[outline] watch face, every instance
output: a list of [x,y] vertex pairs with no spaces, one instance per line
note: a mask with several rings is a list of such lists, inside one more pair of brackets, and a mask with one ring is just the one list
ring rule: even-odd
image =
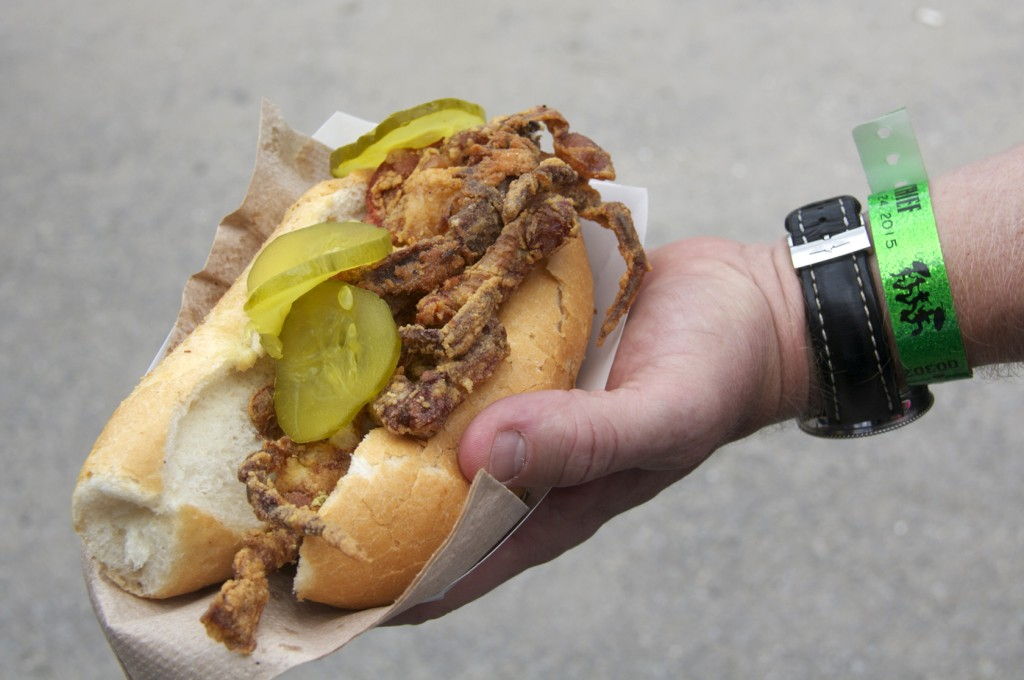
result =
[[920,385],[909,388],[901,394],[902,413],[886,420],[844,424],[838,423],[825,416],[810,416],[797,419],[799,428],[810,435],[826,438],[855,438],[884,433],[911,423],[926,413],[934,403],[934,397],[926,385]]

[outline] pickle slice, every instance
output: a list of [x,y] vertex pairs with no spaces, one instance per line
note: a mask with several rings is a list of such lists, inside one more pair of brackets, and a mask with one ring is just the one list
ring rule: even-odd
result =
[[274,399],[277,418],[282,430],[296,442],[307,442],[328,438],[350,423],[359,411],[387,385],[397,365],[400,349],[399,335],[389,307],[383,300],[371,292],[330,279],[295,301],[280,334],[284,354],[277,364]]
[[247,288],[250,293],[273,276],[305,262],[320,254],[365,243],[375,243],[389,238],[386,230],[358,221],[324,222],[292,231],[277,237],[263,249],[251,266],[247,279]]
[[272,357],[281,358],[281,346],[278,335],[294,300],[341,271],[374,263],[391,252],[390,234],[386,230],[359,222],[326,222],[290,232],[275,239],[258,256],[250,269],[247,280],[249,295],[244,306],[267,351]]
[[260,252],[249,271],[247,279],[247,288],[250,293],[272,277],[307,261],[320,254],[365,244],[373,244],[380,248],[380,242],[389,242],[389,236],[386,230],[358,221],[324,222],[292,231],[277,237]]
[[399,148],[422,148],[462,130],[486,123],[485,111],[477,104],[454,98],[446,98],[432,101],[391,114],[371,131],[352,143],[338,148],[332,152],[330,160],[333,175],[341,178],[354,170],[377,167],[391,150]]

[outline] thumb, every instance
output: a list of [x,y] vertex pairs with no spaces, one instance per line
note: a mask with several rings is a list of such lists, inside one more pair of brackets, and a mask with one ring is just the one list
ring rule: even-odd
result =
[[622,387],[611,391],[542,391],[511,396],[494,403],[477,415],[460,440],[460,465],[467,478],[472,479],[478,470],[484,469],[501,482],[524,486],[567,486],[580,484],[620,470],[645,466],[658,446],[650,440],[653,428],[646,426],[657,416],[645,411],[640,395],[629,388]]

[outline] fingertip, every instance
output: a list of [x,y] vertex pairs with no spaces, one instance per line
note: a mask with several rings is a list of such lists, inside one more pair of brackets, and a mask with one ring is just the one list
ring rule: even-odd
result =
[[[511,481],[522,468],[525,462],[525,450],[517,447],[525,446],[525,442],[517,441],[515,436],[529,428],[532,413],[538,413],[538,402],[544,399],[542,391],[509,396],[489,405],[474,418],[464,432],[459,442],[459,462],[462,473],[468,479],[473,479],[479,470],[486,470],[501,482]],[[506,455],[496,449],[508,450]],[[496,446],[505,443],[504,447]]]
[[564,486],[578,484],[636,463],[635,439],[623,423],[637,424],[637,420],[628,416],[632,410],[623,391],[592,393],[572,389],[568,391],[541,391],[510,396],[492,404],[476,416],[461,438],[459,459],[462,473],[470,479],[483,468],[501,482],[524,486]]

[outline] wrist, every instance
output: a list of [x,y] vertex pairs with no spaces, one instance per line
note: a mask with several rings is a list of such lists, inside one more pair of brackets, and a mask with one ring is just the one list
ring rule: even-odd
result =
[[813,356],[809,338],[805,307],[800,282],[794,271],[788,245],[783,238],[766,246],[760,246],[762,265],[755,270],[753,276],[765,296],[770,309],[775,339],[774,362],[777,367],[774,376],[763,375],[762,387],[765,403],[774,403],[774,410],[766,414],[764,425],[784,421],[805,413],[813,406],[814,384]]
[[983,161],[967,166],[941,177],[933,183],[933,210],[969,364],[973,367],[1024,360],[1024,296],[1020,295],[1024,265],[1024,202],[1021,198],[1020,188],[1024,182],[1024,145]]

